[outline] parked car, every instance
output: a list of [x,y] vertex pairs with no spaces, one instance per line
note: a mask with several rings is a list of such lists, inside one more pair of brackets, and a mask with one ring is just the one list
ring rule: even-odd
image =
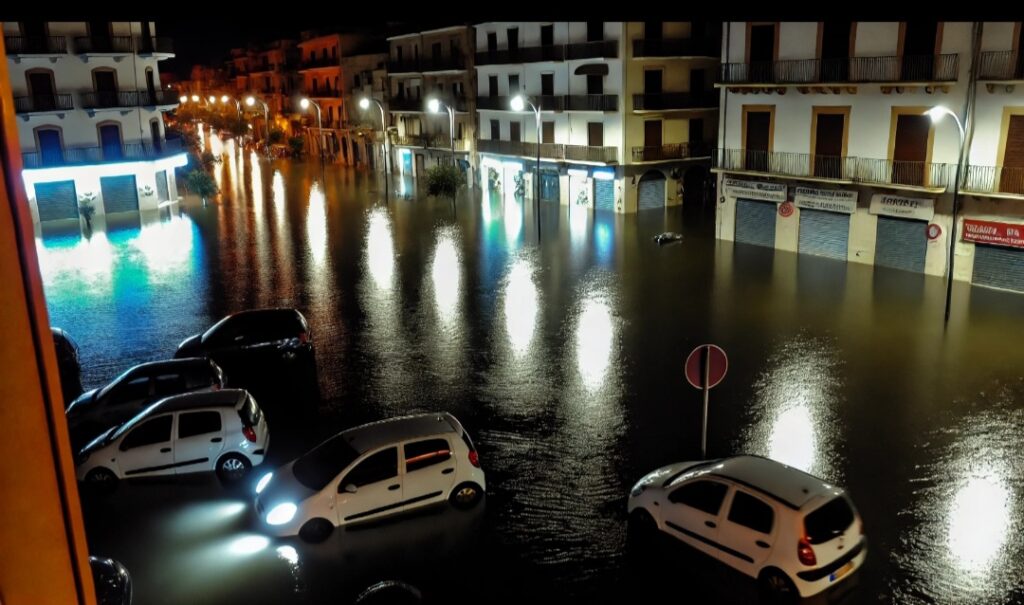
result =
[[252,467],[261,464],[265,458],[269,442],[269,431],[263,412],[248,392],[238,389],[225,389],[220,391],[184,394],[166,398],[154,404],[119,427],[109,429],[81,450],[76,461],[78,480],[89,484],[110,485],[123,478],[215,471],[223,482],[235,482],[244,477]]
[[57,358],[64,404],[66,406],[80,395],[83,390],[81,380],[81,370],[78,345],[67,332],[60,328],[51,328]]
[[255,508],[267,531],[278,536],[299,536],[310,543],[325,540],[335,527],[373,520],[448,500],[459,509],[473,508],[484,497],[485,481],[478,454],[469,435],[455,417],[447,413],[413,415],[371,423],[343,431],[325,441],[301,457],[262,477],[257,484]]
[[229,378],[230,386],[239,386],[237,378],[255,374],[265,368],[275,368],[281,365],[311,360],[314,352],[311,331],[304,316],[296,309],[275,308],[245,311],[229,315],[218,322],[202,334],[191,336],[180,344],[175,354],[175,358],[207,356],[223,368]]
[[710,461],[677,463],[655,470],[641,479],[630,492],[627,508],[631,522],[639,532],[659,530],[758,580],[762,589],[771,594],[788,598],[805,597],[821,592],[849,575],[862,565],[866,557],[867,544],[861,519],[845,490],[806,473],[769,459],[756,456],[737,456]]
[[139,364],[125,372],[105,387],[88,391],[71,403],[66,412],[73,449],[77,450],[108,428],[121,424],[133,417],[149,405],[168,396],[185,393],[217,390],[223,386],[224,379],[222,370],[216,363],[204,358],[187,358]]
[[93,576],[96,593],[96,600],[99,605],[132,605],[132,583],[130,575],[125,567],[120,563],[112,559],[90,556],[89,561]]

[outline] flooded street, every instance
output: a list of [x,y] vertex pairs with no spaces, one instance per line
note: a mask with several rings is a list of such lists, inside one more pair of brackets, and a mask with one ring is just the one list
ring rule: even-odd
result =
[[[708,455],[761,454],[847,486],[863,517],[870,546],[866,564],[844,590],[849,603],[1024,603],[1024,463],[1019,452],[1024,426],[1024,296],[957,284],[949,326],[943,324],[945,280],[715,240],[713,217],[673,209],[622,216],[543,204],[538,240],[533,204],[465,190],[456,203],[415,194],[412,182],[395,180],[386,201],[380,177],[351,170],[284,160],[268,162],[226,144],[215,174],[223,196],[206,207],[194,198],[141,218],[102,221],[86,239],[77,228],[45,227],[37,243],[51,323],[68,331],[81,346],[85,388],[100,386],[133,364],[171,357],[178,343],[233,311],[266,306],[297,307],[310,322],[316,347],[321,401],[297,401],[286,384],[260,398],[274,437],[266,470],[288,461],[341,428],[412,411],[450,411],[461,420],[478,445],[488,484],[486,506],[467,514],[448,508],[370,528],[340,531],[322,545],[264,538],[253,521],[251,485],[227,489],[210,476],[122,485],[116,495],[84,501],[91,552],[121,560],[133,575],[137,603],[342,603],[379,579],[408,580],[439,602],[545,601],[557,596],[571,602],[634,601],[674,583],[695,602],[745,603],[755,599],[755,583],[728,569],[675,552],[667,569],[633,564],[626,552],[626,495],[636,480],[655,467],[700,456],[700,396],[683,378],[683,360],[693,347],[711,341],[729,353],[729,375],[711,394]],[[660,246],[651,239],[665,230],[684,233],[683,242]]]

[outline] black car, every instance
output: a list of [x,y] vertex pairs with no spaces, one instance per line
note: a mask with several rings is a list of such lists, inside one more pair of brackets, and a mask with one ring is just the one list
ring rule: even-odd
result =
[[130,575],[125,567],[121,563],[109,558],[101,558],[90,556],[89,560],[93,575],[96,593],[96,600],[99,605],[131,605],[132,599],[132,584]]
[[303,314],[295,309],[276,308],[244,311],[227,316],[203,333],[190,337],[180,344],[175,354],[175,358],[206,356],[212,359],[223,368],[229,379],[229,386],[243,387],[258,379],[263,371],[302,366],[313,359],[314,349],[310,328]]
[[51,328],[57,358],[63,396],[65,406],[79,396],[83,390],[81,380],[81,371],[78,346],[66,331],[59,328]]
[[148,405],[168,396],[199,391],[216,390],[224,386],[223,372],[217,364],[206,358],[188,358],[146,363],[134,366],[103,388],[91,390],[83,394],[70,404],[66,411],[72,445],[75,452],[105,430],[131,419]]

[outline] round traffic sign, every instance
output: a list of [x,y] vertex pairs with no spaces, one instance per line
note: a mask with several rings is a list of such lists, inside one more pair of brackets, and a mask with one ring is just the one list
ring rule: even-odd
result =
[[926,233],[929,240],[935,240],[941,235],[942,231],[940,225],[934,223],[930,223],[927,227]]
[[685,363],[685,374],[689,383],[696,388],[701,389],[705,388],[705,377],[706,379],[706,388],[712,388],[720,383],[726,374],[728,366],[727,356],[721,348],[712,344],[707,344],[696,347],[688,356]]
[[778,212],[781,217],[788,218],[794,214],[794,208],[793,203],[789,201],[785,201],[779,205]]

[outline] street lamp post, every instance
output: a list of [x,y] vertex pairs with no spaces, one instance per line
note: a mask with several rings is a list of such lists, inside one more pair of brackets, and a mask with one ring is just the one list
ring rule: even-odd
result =
[[238,100],[228,96],[229,95],[222,95],[220,99],[222,104],[226,104],[229,100],[234,101],[236,108],[236,112],[238,116],[241,116],[240,104]]
[[373,98],[364,96],[360,99],[359,103],[360,109],[366,111],[369,107],[371,102],[375,104],[379,110],[382,123],[382,134],[384,157],[385,200],[388,200],[388,169],[389,159],[387,145],[387,128],[385,114],[383,106],[378,100]]
[[258,102],[262,107],[264,111],[267,137],[267,145],[269,146],[270,131],[269,120],[269,109],[267,103],[261,99],[251,95],[245,99],[246,105],[251,107]]
[[529,98],[521,94],[518,94],[510,100],[510,104],[513,111],[520,112],[525,111],[525,106],[529,105],[532,109],[535,115],[537,142],[537,155],[535,185],[535,204],[537,220],[537,233],[539,242],[541,235],[541,223],[539,214],[540,208],[540,170],[541,148],[541,108],[539,103],[535,105]]
[[303,98],[300,102],[301,109],[306,110],[311,105],[315,108],[317,113],[318,135],[318,151],[320,156],[322,167],[324,162],[323,145],[323,136],[321,114],[321,109],[318,103],[308,98]]
[[952,222],[948,255],[948,266],[944,321],[948,323],[951,305],[951,296],[953,284],[953,273],[954,267],[959,193],[965,143],[965,130],[961,121],[955,113],[943,106],[936,106],[926,112],[931,119],[933,123],[937,123],[946,115],[952,116],[958,129],[960,144],[958,150],[958,159],[955,175],[952,214]]
[[431,98],[428,102],[428,108],[431,113],[438,113],[442,106],[446,109],[449,117],[450,127],[450,142],[453,166],[453,168],[456,164],[456,153],[454,143],[454,111],[452,107],[435,98]]

